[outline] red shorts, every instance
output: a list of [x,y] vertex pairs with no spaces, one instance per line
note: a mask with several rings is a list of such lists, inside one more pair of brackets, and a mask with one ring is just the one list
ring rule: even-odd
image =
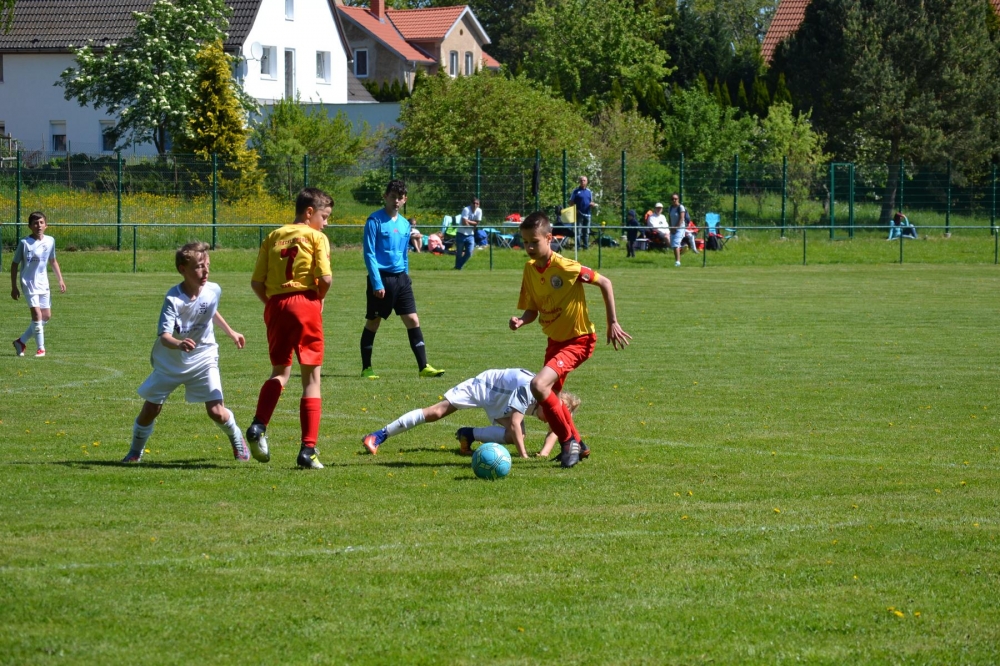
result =
[[293,352],[297,357],[300,365],[322,366],[324,353],[324,341],[322,317],[322,302],[314,291],[275,295],[270,298],[265,306],[264,319],[266,326],[270,360],[272,365],[286,367],[292,365]]
[[552,389],[557,392],[561,392],[566,376],[593,355],[596,346],[597,338],[596,334],[589,334],[564,341],[557,341],[550,339],[545,352],[545,366],[554,370],[558,378]]

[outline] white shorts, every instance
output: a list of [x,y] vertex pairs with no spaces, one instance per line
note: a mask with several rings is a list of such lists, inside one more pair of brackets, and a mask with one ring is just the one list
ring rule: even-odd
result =
[[680,229],[676,230],[671,230],[671,248],[680,248],[686,233],[686,229]]
[[137,391],[141,398],[151,403],[162,405],[173,391],[181,385],[185,386],[185,400],[189,403],[203,403],[216,400],[223,400],[220,371],[217,365],[202,365],[194,368],[184,373],[173,373],[158,369],[154,369]]
[[51,305],[51,293],[47,291],[47,292],[31,294],[24,294],[30,308],[50,309]]
[[510,415],[506,412],[511,396],[490,390],[487,384],[474,378],[470,378],[445,392],[443,398],[460,410],[464,409],[481,408],[485,410],[491,423],[497,424],[498,419]]

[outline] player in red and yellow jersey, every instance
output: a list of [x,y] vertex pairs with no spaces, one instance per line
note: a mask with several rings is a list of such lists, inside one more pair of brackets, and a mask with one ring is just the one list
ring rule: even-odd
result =
[[281,394],[290,378],[293,355],[297,355],[301,370],[303,395],[300,402],[301,448],[296,461],[301,468],[322,469],[316,450],[321,413],[321,369],[324,351],[322,311],[324,299],[332,283],[329,240],[322,232],[332,211],[332,198],[320,189],[306,187],[297,195],[295,220],[270,233],[260,248],[251,281],[252,290],[265,305],[264,314],[272,372],[270,378],[261,386],[254,419],[246,434],[253,457],[264,463],[270,459],[265,432]]
[[615,349],[627,347],[631,338],[618,324],[611,281],[577,262],[554,252],[551,247],[552,235],[551,223],[543,212],[534,212],[520,224],[520,233],[529,259],[524,269],[518,307],[524,310],[523,315],[510,318],[509,325],[513,331],[538,319],[549,340],[545,355],[545,365],[531,382],[531,390],[539,404],[543,405],[546,420],[562,446],[558,459],[563,467],[572,467],[581,459],[581,440],[571,415],[558,397],[567,375],[593,354],[597,338],[594,325],[590,320],[583,286],[591,283],[601,290],[605,304],[608,324],[607,340]]

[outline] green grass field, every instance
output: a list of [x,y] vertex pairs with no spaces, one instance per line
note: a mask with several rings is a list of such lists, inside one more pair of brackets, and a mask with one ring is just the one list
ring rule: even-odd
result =
[[[737,252],[713,254],[713,269],[610,266],[622,324],[635,340],[624,353],[602,346],[567,384],[584,399],[576,420],[594,455],[569,471],[540,460],[520,461],[502,482],[480,482],[456,451],[455,428],[485,424],[482,413],[465,412],[388,441],[377,458],[361,454],[360,437],[409,409],[434,403],[448,387],[489,367],[540,367],[545,341],[537,325],[512,334],[505,322],[515,311],[520,261],[494,271],[438,272],[421,256],[413,278],[431,363],[448,371],[440,380],[419,380],[401,324],[388,320],[376,339],[377,383],[358,378],[364,274],[343,256],[326,309],[327,342],[320,472],[296,471],[298,388],[292,384],[271,423],[272,463],[238,463],[200,405],[187,405],[178,393],[167,402],[141,466],[121,467],[163,295],[177,274],[86,273],[85,253],[60,255],[70,291],[55,297],[45,359],[15,358],[8,344],[27,324],[26,307],[9,299],[2,305],[5,352],[0,359],[0,664],[371,663],[900,663],[991,664],[1000,661],[1000,584],[997,294],[990,238],[979,264],[874,265],[739,266],[720,263]],[[260,307],[248,289],[247,257],[217,252],[213,279],[223,285],[222,313],[249,341],[241,352],[222,336],[222,374],[228,402],[245,428],[269,369]],[[588,292],[602,341],[605,329],[598,290]],[[542,424],[531,421],[528,448],[541,446]]]

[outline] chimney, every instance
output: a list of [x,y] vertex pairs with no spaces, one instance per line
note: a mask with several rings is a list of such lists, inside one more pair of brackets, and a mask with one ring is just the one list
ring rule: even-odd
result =
[[384,22],[385,14],[385,0],[370,0],[370,11],[380,22]]

